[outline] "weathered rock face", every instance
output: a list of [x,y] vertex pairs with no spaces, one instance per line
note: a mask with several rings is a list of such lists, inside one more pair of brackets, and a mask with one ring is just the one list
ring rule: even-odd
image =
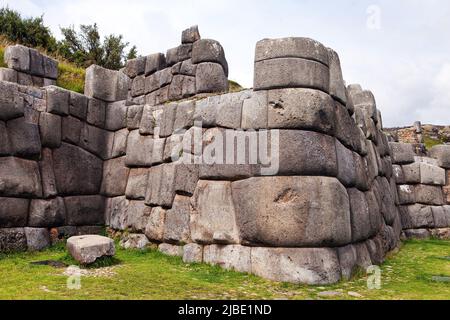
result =
[[82,264],[85,265],[91,264],[99,258],[109,256],[115,256],[115,250],[114,241],[106,237],[91,235],[87,235],[83,236],[72,237],[67,240],[67,248],[72,257]]

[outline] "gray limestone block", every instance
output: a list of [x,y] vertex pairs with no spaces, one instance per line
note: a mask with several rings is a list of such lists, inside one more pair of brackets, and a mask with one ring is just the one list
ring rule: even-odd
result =
[[166,56],[166,60],[167,66],[172,66],[177,63],[186,60],[190,59],[192,54],[193,46],[190,42],[186,44],[181,44],[180,46],[167,50]]
[[196,188],[199,177],[199,169],[198,165],[186,163],[176,163],[176,174],[174,184],[175,182],[175,191],[180,194],[189,195],[193,195]]
[[352,90],[350,94],[352,98],[352,101],[356,109],[357,108],[365,109],[371,119],[376,123],[377,121],[377,111],[375,98],[372,92],[367,90],[358,91],[354,91]]
[[57,189],[59,194],[70,195],[97,194],[100,190],[102,175],[103,161],[94,155],[78,147],[63,142],[60,148],[53,150],[54,173],[55,175]]
[[164,225],[166,210],[160,207],[153,207],[148,220],[145,230],[145,235],[152,241],[162,242],[164,235]]
[[434,221],[434,227],[437,228],[449,228],[450,226],[450,211],[448,206],[434,206],[431,208],[432,210]]
[[116,131],[127,127],[127,108],[125,101],[119,101],[107,105],[106,108],[105,125],[105,129],[112,131]]
[[278,59],[263,60],[255,63],[254,86],[255,90],[262,90],[282,88],[309,88],[321,90],[327,93],[329,92],[330,73],[328,67],[323,64],[314,61],[297,58],[276,58]]
[[43,56],[44,74],[44,85],[47,85],[46,82],[54,83],[58,77],[58,61],[49,57],[45,56]]
[[70,92],[64,89],[54,86],[45,87],[47,98],[47,112],[52,113],[63,116],[69,115],[69,102]]
[[179,62],[177,63],[171,67],[171,73],[174,75],[178,75],[180,74],[182,62]]
[[204,62],[197,65],[196,76],[196,90],[197,94],[202,93],[216,93],[227,92],[229,88],[229,85],[226,73],[220,64],[208,62]]
[[40,114],[39,121],[39,125],[41,141],[43,147],[53,148],[57,148],[61,145],[62,133],[62,122],[60,116],[49,113],[44,112]]
[[0,119],[5,121],[19,117],[24,116],[24,100],[19,94],[18,89],[18,85],[16,84],[3,81],[0,81],[0,91],[2,94],[0,97],[0,108],[2,111],[0,114]]
[[419,203],[423,204],[441,206],[439,205],[444,205],[444,202],[442,188],[439,186],[420,185],[416,185],[415,188],[415,194],[416,202]]
[[296,284],[323,285],[337,283],[341,277],[341,271],[337,251],[329,248],[265,248],[260,247],[251,249],[251,273],[273,281],[287,282]]
[[414,164],[407,165],[403,165],[402,168],[403,175],[405,184],[416,184],[421,183],[421,176],[420,163],[412,163]]
[[106,208],[104,217],[107,225],[116,230],[125,230],[128,224],[127,219],[128,219],[128,215],[127,211],[129,206],[129,200],[127,200],[125,196],[119,196],[121,197],[107,198],[106,203]]
[[28,210],[30,202],[30,199],[14,198],[2,197],[0,200],[1,204],[0,209],[0,228],[24,227],[27,226],[28,216]]
[[146,93],[145,84],[145,79],[146,79],[143,75],[135,77],[132,81],[131,90],[131,96],[134,97],[141,96],[145,94]]
[[29,71],[31,75],[43,77],[44,76],[44,72],[43,55],[38,52],[37,50],[33,49],[29,49],[30,69]]
[[340,140],[344,145],[350,148],[354,151],[360,154],[364,154],[362,144],[366,142],[359,138],[361,137],[359,129],[353,120],[350,116],[346,108],[338,102],[337,102],[335,106],[336,123],[335,124],[336,131],[335,134],[336,138]]
[[159,137],[167,137],[173,134],[173,129],[177,108],[177,104],[175,103],[171,103],[166,105],[161,109],[162,111],[161,116],[157,118],[156,126],[159,127]]
[[338,54],[332,49],[328,48],[329,59],[330,77],[330,84],[329,86],[330,94],[333,98],[338,100],[345,105],[347,104],[347,99],[345,81],[344,83],[342,72],[340,60]]
[[144,81],[144,89],[145,93],[151,93],[159,89],[160,87],[160,85],[161,71],[159,71],[146,77]]
[[103,101],[93,98],[94,99],[89,99],[87,117],[87,123],[91,124],[98,127],[103,128],[105,127],[106,111],[106,103]]
[[347,187],[353,187],[356,185],[358,170],[357,172],[356,166],[355,159],[358,155],[349,149],[344,146],[336,139],[336,149],[338,172],[337,177],[342,184]]
[[100,193],[105,196],[112,197],[125,195],[126,186],[130,169],[125,166],[125,157],[122,157],[113,159],[104,162],[103,169],[103,176],[101,189]]
[[66,213],[64,201],[61,197],[46,200],[36,199],[31,200],[30,209],[30,213],[28,223],[29,226],[34,227],[46,228],[62,226],[65,224]]
[[439,166],[445,169],[450,169],[450,146],[446,145],[437,145],[439,146],[435,146],[429,150],[429,155],[433,158],[437,159],[438,161]]
[[358,154],[357,153],[353,153],[354,157],[355,169],[356,170],[355,175],[356,178],[355,185],[359,190],[364,191],[368,191],[369,189],[369,180],[367,172],[368,170],[367,162],[366,158],[362,157]]
[[203,40],[196,41],[193,46],[192,53],[192,63],[197,64],[206,62],[210,62],[217,63],[221,65],[224,71],[226,76],[228,76],[228,64],[226,59],[224,50],[220,43],[217,41],[209,39],[201,39]]
[[162,243],[158,246],[158,250],[162,253],[169,256],[179,257],[183,257],[184,252],[183,254],[184,247],[182,246],[174,245],[166,243]]
[[192,59],[188,59],[190,60],[186,60],[181,63],[180,72],[182,74],[188,76],[194,76],[194,78],[196,74],[196,70],[197,66],[196,65],[192,63]]
[[152,160],[153,138],[150,136],[144,136],[140,135],[138,129],[130,132],[128,136],[126,158],[126,165],[132,167],[148,167],[152,165]]
[[161,206],[165,208],[171,208],[175,197],[175,188],[176,166],[172,164],[163,164],[150,169],[147,189],[146,200],[145,200],[147,205],[156,206]]
[[188,264],[197,263],[202,263],[203,261],[203,246],[198,244],[192,243],[184,246],[183,261],[183,262]]
[[201,126],[205,128],[210,127],[216,127],[216,120],[218,107],[220,103],[220,96],[213,96],[203,99],[195,101],[195,109],[194,113],[193,118],[196,123],[200,122]]
[[399,185],[397,186],[398,190],[397,192],[399,201],[400,206],[401,205],[414,204],[416,203],[415,193],[415,189],[413,185]]
[[22,72],[18,72],[18,84],[24,86],[33,86],[33,78],[30,74]]
[[134,168],[130,170],[128,177],[127,184],[125,192],[127,198],[135,200],[144,200],[146,193],[148,181],[149,169],[147,168]]
[[270,90],[268,93],[268,127],[275,129],[300,129],[316,131],[325,133],[334,134],[335,115],[334,102],[330,96],[318,90],[295,88],[291,89],[286,89]]
[[169,89],[168,97],[170,101],[174,101],[179,100],[183,98],[183,85],[185,76],[181,75],[174,75]]
[[[325,177],[262,177],[243,180],[232,183],[232,193],[236,210],[237,222],[243,244],[262,244],[272,246],[297,247],[316,247],[345,245],[351,242],[350,206],[347,192],[337,179]],[[317,225],[323,226],[317,229]],[[307,225],[303,221],[308,221]]]
[[50,234],[47,228],[24,228],[25,233],[27,242],[27,246],[29,251],[40,251],[50,247],[51,243],[50,238]]
[[166,66],[166,59],[164,54],[160,53],[155,53],[157,54],[152,54],[146,57],[145,74],[145,75],[149,75],[154,73],[157,71],[164,69]]
[[56,183],[54,171],[53,166],[53,158],[51,149],[44,148],[42,151],[42,157],[39,163],[40,175],[41,175],[42,185],[43,196],[45,199],[53,197],[58,194],[56,187]]
[[371,223],[370,216],[370,212],[368,203],[364,193],[354,188],[351,189],[347,189],[350,204],[351,216],[352,238],[352,242],[358,242],[363,241],[367,239],[374,234]]
[[146,57],[136,57],[138,58],[128,60],[126,63],[124,72],[127,76],[131,78],[135,78],[136,76],[141,75],[145,73],[146,61]]
[[175,134],[165,139],[163,157],[163,162],[174,162],[179,160],[182,154],[183,150],[182,139],[183,141],[183,135],[177,134]]
[[268,128],[268,91],[259,91],[257,92],[252,92],[251,97],[243,101],[242,114],[242,118],[241,129],[263,129]]
[[446,183],[446,174],[445,169],[435,166],[424,163],[420,163],[420,183],[422,184],[433,185],[437,185],[444,186]]
[[204,263],[214,265],[218,265],[227,270],[233,270],[238,272],[242,272],[249,273],[252,271],[251,266],[251,248],[238,245],[210,245],[204,247],[204,251],[203,255]]
[[62,117],[62,141],[71,143],[77,145],[81,144],[80,143],[81,131],[83,127],[83,122],[78,119],[74,117],[70,116],[66,117]]
[[127,129],[121,129],[123,130],[119,130],[114,133],[114,140],[111,155],[112,159],[113,158],[126,155],[127,142],[129,130]]
[[182,42],[183,44],[188,43],[193,43],[201,39],[200,35],[199,30],[197,25],[194,26],[191,26],[191,27],[187,29],[182,32]]
[[102,100],[108,102],[113,102],[126,99],[130,83],[130,79],[125,74],[120,71],[109,70],[96,65],[93,65],[86,69],[85,88],[85,93],[88,97]]
[[160,164],[163,163],[165,155],[164,154],[166,150],[165,146],[166,142],[166,138],[155,138],[153,144],[152,157],[151,159],[152,165]]
[[88,225],[92,226],[97,225],[103,225],[104,223],[105,199],[100,196],[94,195],[92,196],[81,196],[65,197],[64,201],[66,208],[66,224],[73,226],[79,226]]
[[39,126],[35,124],[28,123],[24,117],[23,117],[8,121],[6,124],[7,129],[12,153],[20,157],[32,159],[39,159],[41,151],[41,141],[39,133]]
[[413,148],[411,144],[392,142],[390,142],[389,145],[391,152],[391,156],[393,164],[406,164],[413,163],[415,154],[414,153]]
[[182,92],[182,96],[183,98],[187,98],[195,95],[197,91],[196,90],[196,80],[195,76],[185,76],[183,82]]
[[129,205],[127,211],[127,225],[129,229],[133,232],[144,233],[149,220],[151,214],[152,208],[145,205],[144,201],[133,201],[135,200],[129,202]]
[[14,83],[18,83],[18,73],[16,70],[5,68],[0,68],[0,81],[5,81]]
[[163,237],[165,242],[173,243],[177,244],[186,243],[190,243],[190,201],[189,197],[182,196],[180,195],[176,195],[171,209],[166,211],[165,217],[164,230],[164,235]]
[[143,111],[144,107],[143,105],[133,105],[128,107],[127,112],[127,128],[130,130],[139,129],[141,121]]
[[403,228],[404,229],[432,228],[434,227],[434,220],[433,213],[431,207],[419,204],[404,207],[401,207],[400,213],[401,211],[400,216]]
[[329,56],[326,47],[320,43],[312,39],[297,37],[288,37],[290,38],[272,39],[264,39],[256,43],[255,62],[271,59],[280,58],[288,58],[293,57],[316,61],[328,66],[329,64]]
[[75,92],[70,92],[70,100],[69,111],[70,115],[71,115],[82,120],[86,120],[87,115],[87,111],[89,99],[85,96],[81,94],[79,94]]
[[425,239],[429,239],[431,236],[431,232],[427,229],[411,229],[409,230],[404,230],[405,237],[408,239],[420,239],[424,240]]
[[20,45],[15,45],[13,46],[9,46],[5,49],[4,56],[4,61],[8,67],[8,68],[13,69],[18,71],[29,72],[30,70],[30,48]]
[[195,243],[210,244],[238,244],[240,239],[236,221],[236,215],[231,190],[231,182],[219,181],[208,181],[202,180],[198,182],[194,195],[191,199],[191,238]]
[[337,250],[341,271],[341,275],[343,279],[347,281],[351,279],[357,270],[357,264],[356,266],[357,258],[357,254],[356,249],[354,245],[348,245],[341,247],[337,248]]
[[80,146],[84,149],[94,154],[104,160],[111,158],[111,153],[114,140],[114,133],[86,124],[85,124],[81,131],[80,142]]
[[[335,139],[330,136],[310,131],[290,130],[279,130],[279,154],[278,158],[279,162],[279,175],[312,175],[331,176],[336,177],[338,173],[338,168],[335,143]],[[298,152],[303,149],[306,152]]]
[[194,125],[194,121],[195,103],[194,101],[185,101],[180,103],[179,103],[176,109],[175,119],[174,121],[173,128],[175,132],[176,132],[181,129],[187,129],[193,126]]

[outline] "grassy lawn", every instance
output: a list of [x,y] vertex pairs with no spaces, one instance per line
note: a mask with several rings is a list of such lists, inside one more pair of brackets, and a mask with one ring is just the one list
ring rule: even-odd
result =
[[[343,282],[332,286],[314,287],[270,282],[255,276],[226,271],[219,268],[205,265],[186,265],[178,258],[164,256],[158,252],[150,250],[144,252],[119,249],[116,256],[118,264],[109,267],[97,269],[91,268],[84,271],[94,273],[88,276],[81,276],[81,290],[68,290],[66,284],[68,277],[63,274],[65,269],[58,269],[48,266],[29,265],[31,261],[56,260],[70,264],[74,262],[66,253],[62,245],[39,253],[24,253],[0,256],[0,299],[450,299],[450,283],[433,281],[433,276],[450,276],[450,241],[430,240],[406,242],[401,251],[388,259],[382,267],[382,285],[380,290],[367,290],[366,275],[359,276],[349,282]],[[332,290],[339,296],[324,297],[318,293]]]

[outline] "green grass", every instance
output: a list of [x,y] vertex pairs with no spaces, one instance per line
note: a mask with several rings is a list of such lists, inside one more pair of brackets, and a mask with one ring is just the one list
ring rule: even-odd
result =
[[[0,256],[0,299],[319,299],[318,293],[324,291],[342,291],[342,295],[331,299],[450,299],[450,285],[446,283],[434,282],[432,276],[450,276],[450,262],[447,258],[450,253],[450,241],[428,241],[407,241],[401,251],[386,261],[382,268],[382,286],[380,290],[368,290],[366,284],[367,280],[365,274],[350,281],[330,286],[317,287],[270,282],[252,275],[226,271],[216,267],[201,264],[189,265],[183,264],[180,258],[168,257],[154,250],[140,251],[118,249],[115,260],[106,261],[103,265],[110,265],[116,274],[111,277],[81,277],[81,290],[69,290],[66,285],[67,277],[62,274],[65,269],[57,269],[47,266],[32,266],[29,262],[45,260],[59,260],[71,265],[75,262],[68,256],[62,245],[40,253],[23,253]],[[349,291],[356,292],[363,297],[356,298],[348,295]]]
[[85,70],[77,67],[69,63],[65,62],[60,62],[58,66],[59,72],[57,82],[57,86],[73,91],[80,93],[84,93]]
[[7,66],[4,61],[4,47],[0,47],[0,67],[7,67]]
[[232,80],[227,81],[229,82],[229,92],[239,92],[243,90],[245,89],[238,83]]
[[444,143],[444,141],[438,139],[434,139],[428,136],[424,136],[424,143],[427,149],[428,150],[429,150],[433,147],[437,145],[445,144]]

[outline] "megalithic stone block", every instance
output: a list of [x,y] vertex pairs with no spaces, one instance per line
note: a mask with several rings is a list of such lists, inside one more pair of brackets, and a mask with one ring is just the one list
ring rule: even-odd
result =
[[201,39],[203,40],[196,41],[193,46],[192,53],[192,63],[197,64],[205,62],[212,62],[220,64],[222,66],[226,76],[228,77],[228,65],[223,48],[219,42],[214,40],[206,39]]
[[23,227],[27,226],[28,211],[30,200],[21,198],[14,198],[0,197],[1,204],[0,209],[0,228]]
[[191,27],[187,29],[182,32],[182,43],[184,44],[189,43],[193,43],[201,39],[200,35],[199,30],[197,25],[194,26],[191,26]]
[[328,47],[330,74],[330,84],[329,88],[331,96],[339,101],[346,106],[347,102],[346,87],[343,78],[342,71],[339,57],[337,53]]
[[229,87],[227,76],[223,68],[220,64],[208,62],[204,62],[197,65],[196,76],[196,89],[197,93],[212,93],[227,92]]
[[126,100],[130,84],[130,80],[123,72],[106,69],[96,65],[93,65],[86,69],[85,92],[86,95],[91,98],[96,98],[108,102],[113,102],[121,100]]
[[7,122],[7,129],[13,154],[22,157],[30,159],[37,159],[40,157],[41,149],[41,142],[39,133],[39,129],[38,125],[28,123],[24,117],[21,117]]
[[0,196],[24,197],[29,198],[37,198],[42,197],[42,190],[41,179],[39,169],[37,162],[13,157],[0,157]]
[[9,46],[5,49],[4,58],[6,64],[7,64],[8,68],[24,72],[30,72],[30,48],[20,45],[15,45],[13,46]]
[[238,227],[244,244],[262,244],[270,246],[293,247],[317,247],[346,245],[351,242],[350,208],[348,195],[345,189],[336,178],[320,177],[264,177],[260,178],[252,178],[232,183],[232,192],[236,211]]
[[429,153],[431,157],[437,159],[438,161],[439,166],[440,166],[445,169],[450,169],[450,146],[446,145],[438,145],[430,149]]
[[18,89],[18,85],[16,84],[4,81],[0,81],[0,92],[2,93],[0,96],[0,108],[1,112],[0,115],[0,119],[5,121],[23,116],[24,114],[24,99],[19,94]]

